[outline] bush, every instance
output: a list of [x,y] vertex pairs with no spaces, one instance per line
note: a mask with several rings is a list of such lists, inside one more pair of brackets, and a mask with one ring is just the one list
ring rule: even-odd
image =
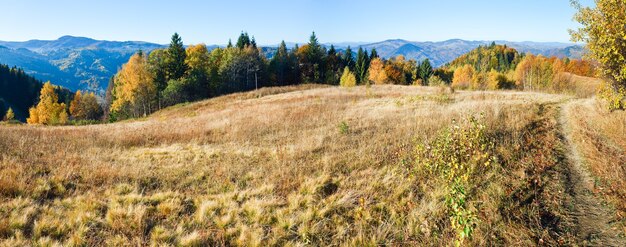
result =
[[503,74],[495,71],[492,71],[488,73],[487,79],[487,83],[486,88],[490,90],[507,89],[512,89],[515,85],[514,81],[510,80]]
[[[472,116],[460,125],[455,123],[444,131],[434,140],[427,144],[418,144],[416,150],[416,171],[436,177],[447,192],[445,199],[451,226],[457,232],[456,241],[458,245],[462,244],[466,238],[470,237],[477,224],[476,208],[472,207],[469,202],[472,198],[472,191],[477,187],[481,180],[480,176],[486,172],[496,160],[492,150],[494,141],[486,135],[484,122]],[[419,175],[416,177],[424,177]]]
[[344,121],[342,121],[338,126],[339,132],[342,134],[348,134],[349,132],[349,128],[348,124]]
[[449,83],[447,83],[442,79],[438,76],[437,75],[433,75],[429,80],[429,86],[445,86]]
[[167,84],[167,86],[162,93],[163,97],[163,101],[165,106],[169,106],[177,104],[183,102],[187,101],[186,92],[187,83],[186,80],[170,80]]
[[602,86],[599,92],[599,96],[607,102],[607,107],[609,111],[620,110],[626,110],[626,88],[620,87],[616,90],[609,85],[606,84]]

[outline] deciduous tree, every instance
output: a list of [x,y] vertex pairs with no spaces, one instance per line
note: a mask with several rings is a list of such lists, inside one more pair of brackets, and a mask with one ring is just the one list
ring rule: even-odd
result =
[[375,83],[376,84],[382,84],[386,83],[387,79],[387,76],[384,69],[384,65],[383,61],[379,58],[375,58],[371,61],[369,69],[369,80]]
[[463,89],[469,88],[471,82],[474,77],[475,72],[474,68],[470,65],[469,64],[465,64],[465,65],[455,70],[452,83],[452,87]]
[[29,109],[30,116],[26,121],[30,124],[63,124],[67,123],[68,117],[65,103],[59,103],[58,100],[59,99],[54,87],[50,82],[46,82],[43,86],[40,92],[39,103],[34,107]]
[[142,53],[137,53],[131,57],[128,63],[124,65],[115,78],[114,100],[111,107],[112,111],[121,112],[119,111],[129,110],[129,114],[136,116],[143,114],[144,116],[152,112],[152,103],[156,96],[156,88],[154,82],[153,74],[149,71],[145,55]]
[[103,112],[102,107],[98,104],[96,96],[93,92],[88,93],[84,93],[78,90],[70,104],[69,110],[72,117],[77,120],[97,120],[101,118]]
[[356,84],[356,78],[354,74],[352,73],[348,67],[345,67],[342,75],[340,81],[340,85],[343,87],[354,87]]
[[6,121],[10,121],[14,120],[15,116],[13,111],[11,107],[9,107],[6,113],[4,118]]

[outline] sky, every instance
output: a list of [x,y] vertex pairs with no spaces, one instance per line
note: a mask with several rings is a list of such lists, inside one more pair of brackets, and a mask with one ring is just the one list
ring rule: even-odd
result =
[[[569,42],[568,29],[578,27],[572,18],[575,11],[566,0],[361,0],[294,0],[290,1],[270,0],[263,1],[239,0],[202,1],[198,0],[177,0],[173,1],[155,0],[4,0],[0,18],[2,25],[0,40],[9,41],[22,41],[34,39],[53,40],[65,35],[88,37],[101,40],[134,41],[144,41],[166,44],[174,32],[179,32],[185,43],[226,44],[229,38],[235,40],[241,31],[246,31],[262,45],[276,44],[283,40],[290,42],[306,42],[313,30],[321,43],[356,42],[375,42],[390,39],[404,39],[412,41],[441,41],[450,39],[561,42]],[[594,0],[582,0],[582,5],[592,5]]]

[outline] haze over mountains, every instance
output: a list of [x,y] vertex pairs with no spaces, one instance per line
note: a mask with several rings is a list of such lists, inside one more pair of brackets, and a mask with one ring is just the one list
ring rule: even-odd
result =
[[[0,63],[23,68],[26,72],[43,81],[49,81],[72,90],[87,89],[103,92],[107,85],[109,80],[128,59],[133,54],[140,49],[147,52],[167,45],[138,41],[110,41],[96,40],[83,37],[64,36],[56,40],[33,40],[22,42],[0,41]],[[423,60],[429,58],[435,67],[443,65],[479,46],[489,44],[494,41],[472,41],[456,39],[438,42],[415,42],[398,39],[393,39],[374,43],[350,42],[334,43],[337,50],[342,51],[351,46],[354,52],[360,46],[368,50],[376,49],[379,55],[386,58],[402,55],[407,59]],[[498,44],[505,44],[522,52],[552,56],[576,58],[580,58],[584,50],[581,46],[568,43],[540,42],[521,42],[495,41]],[[270,58],[274,53],[276,46],[263,46],[263,51]],[[206,48],[213,49],[219,46],[209,44]],[[296,43],[290,43],[292,47]],[[330,46],[330,42],[325,45]]]

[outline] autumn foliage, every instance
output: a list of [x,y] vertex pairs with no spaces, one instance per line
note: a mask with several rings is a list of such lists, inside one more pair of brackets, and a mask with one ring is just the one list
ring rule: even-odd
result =
[[66,124],[68,120],[68,114],[66,110],[66,103],[59,103],[58,96],[53,85],[49,82],[46,82],[40,91],[40,95],[39,102],[36,106],[29,109],[29,113],[30,117],[26,120],[30,124]]
[[98,104],[96,96],[93,92],[88,93],[78,90],[70,104],[69,110],[72,117],[77,120],[98,120],[102,114],[102,107]]
[[376,58],[371,61],[369,68],[369,80],[375,83],[376,84],[383,84],[387,82],[387,77],[386,73],[384,69],[384,65],[383,61],[379,58]]
[[124,65],[115,78],[115,88],[114,95],[115,99],[112,103],[111,107],[112,111],[124,112],[133,116],[148,115],[151,111],[153,100],[156,96],[156,88],[153,79],[153,75],[148,69],[145,55],[141,53],[137,53],[131,57],[128,63]]

